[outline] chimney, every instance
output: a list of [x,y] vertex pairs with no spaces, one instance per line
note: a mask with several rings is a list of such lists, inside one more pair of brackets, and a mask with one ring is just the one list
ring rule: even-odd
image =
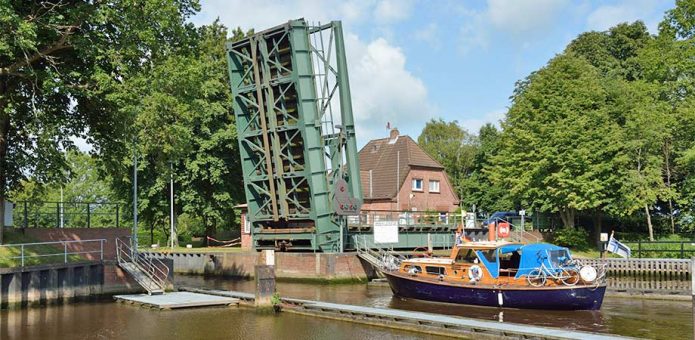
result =
[[392,128],[390,131],[390,138],[389,136],[390,142],[395,142],[395,139],[396,141],[399,135],[399,132],[397,128]]

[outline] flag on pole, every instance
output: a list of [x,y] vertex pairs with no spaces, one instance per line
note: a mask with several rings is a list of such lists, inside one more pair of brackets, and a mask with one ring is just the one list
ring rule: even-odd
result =
[[607,251],[614,253],[620,256],[625,258],[629,258],[631,255],[631,249],[627,246],[618,241],[613,237],[613,233],[611,233],[611,236],[609,242],[607,246]]

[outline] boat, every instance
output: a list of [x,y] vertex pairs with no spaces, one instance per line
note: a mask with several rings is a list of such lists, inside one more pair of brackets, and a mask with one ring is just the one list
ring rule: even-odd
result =
[[567,310],[600,310],[606,288],[605,269],[584,265],[579,261],[572,258],[569,249],[548,243],[525,244],[503,241],[479,241],[464,243],[453,247],[449,257],[423,257],[398,260],[392,258],[382,270],[395,296],[421,300],[471,305],[528,309]]

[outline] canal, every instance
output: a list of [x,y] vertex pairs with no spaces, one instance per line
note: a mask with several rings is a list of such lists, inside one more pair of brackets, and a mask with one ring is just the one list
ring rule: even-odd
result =
[[[286,313],[278,315],[259,313],[249,308],[217,308],[159,311],[105,301],[5,311],[0,311],[0,339],[234,339],[397,339],[431,339],[435,337],[376,327]],[[601,311],[533,311],[450,305],[394,298],[388,287],[362,284],[327,285],[279,282],[278,289],[282,296],[331,302],[436,313],[504,322],[511,322],[659,339],[693,339],[691,302],[649,300],[606,297]],[[253,292],[253,282],[194,276],[177,276],[177,285]]]

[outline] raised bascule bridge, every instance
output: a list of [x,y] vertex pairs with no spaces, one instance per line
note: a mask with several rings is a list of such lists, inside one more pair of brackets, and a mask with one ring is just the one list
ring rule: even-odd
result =
[[[254,34],[242,40],[228,43],[226,47],[245,191],[254,249],[269,249],[337,252],[354,247],[354,235],[371,240],[373,222],[380,219],[359,211],[362,199],[359,162],[342,25],[339,21],[313,25],[300,18]],[[450,245],[457,224],[453,218],[441,217],[429,224],[409,223],[408,217],[392,216],[408,236],[391,245],[395,248],[410,248],[427,245],[427,234],[442,238],[450,236]]]

